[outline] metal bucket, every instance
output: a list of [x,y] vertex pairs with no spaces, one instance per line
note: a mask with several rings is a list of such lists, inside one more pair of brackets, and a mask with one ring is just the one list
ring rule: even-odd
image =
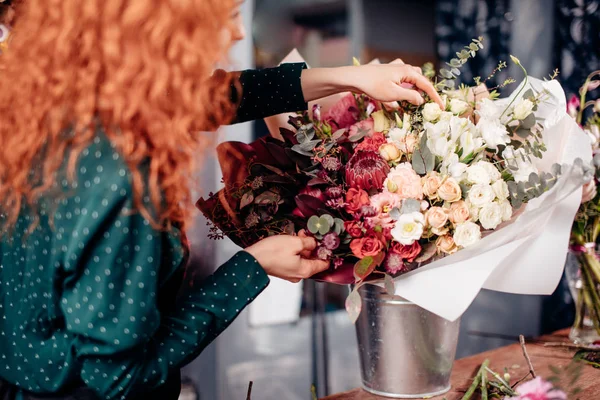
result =
[[394,398],[422,398],[440,395],[450,390],[450,376],[456,352],[460,321],[450,322],[404,299],[388,295],[378,286],[367,284],[358,289],[362,299],[362,311],[356,323],[356,327],[363,385],[365,390],[376,395]]

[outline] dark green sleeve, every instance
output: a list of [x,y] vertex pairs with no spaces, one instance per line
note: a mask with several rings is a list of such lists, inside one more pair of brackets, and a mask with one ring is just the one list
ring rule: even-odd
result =
[[255,70],[247,70],[240,73],[241,99],[234,87],[233,92],[233,98],[236,102],[239,98],[239,106],[234,123],[260,119],[270,116],[288,112],[302,111],[307,109],[307,104],[304,99],[301,83],[302,70],[307,68],[306,63],[291,63],[278,66],[280,67]]
[[78,338],[73,350],[81,367],[81,379],[103,399],[125,399],[129,393],[149,390],[165,382],[169,374],[191,360],[231,323],[244,307],[252,301],[268,284],[268,277],[255,259],[246,252],[240,252],[221,267],[199,287],[179,299],[171,312],[161,314],[157,306],[162,287],[181,265],[184,258],[180,240],[175,232],[156,231],[141,215],[130,213],[133,204],[130,185],[126,178],[115,181],[107,181],[93,187],[86,193],[84,209],[91,210],[76,221],[75,236],[86,236],[83,246],[74,240],[67,250],[67,259],[78,260],[77,265],[72,264],[64,281],[61,303],[68,330]]

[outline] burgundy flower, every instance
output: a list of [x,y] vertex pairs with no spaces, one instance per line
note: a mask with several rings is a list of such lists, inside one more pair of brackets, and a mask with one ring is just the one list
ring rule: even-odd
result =
[[343,265],[344,264],[344,260],[341,258],[335,258],[333,261],[334,269],[336,269]]
[[331,171],[337,171],[341,169],[342,167],[342,163],[335,157],[328,156],[323,159],[322,164],[325,169]]
[[308,195],[314,197],[323,202],[327,201],[326,200],[324,193],[319,189],[315,187],[309,187],[311,186],[307,187],[303,188],[305,189],[300,190],[299,194],[303,194]]
[[333,186],[335,187],[328,187],[325,192],[326,196],[330,199],[337,199],[343,197],[345,193],[344,192],[343,188],[338,186]]
[[406,272],[407,269],[405,265],[401,255],[397,253],[393,252],[389,252],[384,262],[384,266],[387,272],[393,275],[402,272]]
[[350,159],[346,167],[346,183],[353,188],[359,188],[367,191],[374,188],[378,190],[382,189],[385,180],[390,170],[388,163],[381,158],[378,153],[367,151],[359,151]]
[[334,250],[338,248],[340,244],[340,239],[339,237],[336,233],[333,232],[326,234],[323,238],[321,242],[324,247],[330,250]]

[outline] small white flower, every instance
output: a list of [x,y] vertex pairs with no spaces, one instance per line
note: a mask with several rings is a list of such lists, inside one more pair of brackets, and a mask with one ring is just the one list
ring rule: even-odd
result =
[[460,181],[462,180],[463,174],[465,174],[467,170],[468,166],[467,164],[466,164],[458,162],[449,165],[448,170],[448,174],[457,180]]
[[492,188],[489,184],[476,184],[471,187],[468,194],[468,198],[471,204],[480,208],[494,201],[496,196]]
[[437,137],[429,137],[427,141],[427,145],[431,152],[436,156],[444,158],[448,156],[452,151],[454,146],[449,142],[447,138],[443,136]]
[[452,113],[458,115],[460,115],[467,111],[468,107],[468,103],[459,99],[455,98],[452,98],[450,102],[450,108]]
[[443,121],[439,121],[436,123],[432,123],[426,122],[424,125],[428,138],[447,137],[449,136],[450,129],[450,125],[449,121]]
[[478,242],[481,238],[481,233],[479,225],[470,221],[462,223],[457,226],[453,236],[454,241],[458,246],[463,247],[467,247],[472,245]]
[[483,139],[478,137],[476,138],[472,131],[466,131],[460,138],[460,147],[462,150],[462,154],[461,158],[464,160],[475,152],[483,148],[484,146]]
[[388,133],[388,142],[401,142],[408,133],[407,129],[401,128],[392,128]]
[[486,206],[482,207],[479,213],[479,221],[484,229],[491,230],[495,229],[502,221],[503,213],[502,207],[498,203],[495,202],[484,205]]
[[496,119],[494,120],[482,118],[479,121],[477,125],[477,130],[483,139],[485,143],[486,147],[494,150],[498,148],[499,145],[504,145],[510,143],[510,138],[507,130],[505,125],[501,124],[499,120]]
[[450,120],[451,141],[456,142],[465,134],[472,131],[475,131],[475,127],[469,119],[453,116]]
[[514,108],[513,115],[515,119],[519,120],[523,120],[529,116],[532,112],[535,104],[528,99],[522,99]]
[[454,116],[452,112],[444,111],[440,114],[439,121],[444,121],[448,122]]
[[468,167],[466,173],[467,171],[467,178],[470,183],[477,184],[484,184],[489,185],[491,182],[491,178],[485,167],[481,165],[475,164]]
[[475,206],[472,204],[467,200],[466,202],[467,206],[469,209],[470,216],[470,220],[473,222],[477,222],[479,218],[479,207]]
[[492,188],[495,194],[497,199],[501,200],[505,200],[509,197],[509,193],[508,186],[506,182],[502,180],[498,180],[492,184]]
[[502,220],[504,221],[508,221],[512,218],[513,210],[512,206],[508,200],[503,200],[499,203],[502,210]]
[[426,104],[425,105],[422,112],[423,117],[425,121],[433,122],[437,120],[440,116],[442,112],[442,111],[438,104],[436,103],[431,102]]
[[497,106],[493,100],[487,98],[483,98],[478,104],[479,108],[476,113],[483,119],[492,120],[498,120],[502,113],[503,109]]
[[401,215],[391,232],[391,234],[394,240],[404,245],[410,245],[421,238],[425,221],[423,214],[419,212],[415,212]]

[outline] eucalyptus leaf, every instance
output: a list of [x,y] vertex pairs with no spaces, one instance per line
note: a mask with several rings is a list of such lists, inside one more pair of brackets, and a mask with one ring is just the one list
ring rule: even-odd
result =
[[298,144],[291,147],[292,151],[293,151],[300,154],[305,156],[312,157],[314,154],[311,152],[303,150],[302,149],[300,144]]
[[357,320],[361,312],[362,306],[362,300],[357,290],[355,288],[346,299],[345,303],[345,307],[350,319],[353,325]]
[[522,119],[521,126],[523,128],[529,130],[536,124],[536,119],[534,114],[532,113],[531,112],[523,121]]
[[443,78],[450,79],[454,79],[454,75],[449,71],[446,69],[440,69],[440,74]]
[[405,199],[402,204],[402,208],[401,209],[400,214],[408,214],[416,212],[419,212],[420,210],[421,205],[419,201],[415,199]]
[[435,156],[431,152],[427,144],[427,135],[423,134],[420,141],[419,147],[414,151],[412,159],[412,166],[415,171],[420,175],[424,175],[429,172],[433,171],[435,164]]
[[387,293],[387,294],[392,295],[396,294],[395,293],[395,286],[393,278],[390,275],[386,274],[385,273],[384,280],[384,286]]
[[531,88],[527,90],[526,90],[524,94],[523,95],[523,99],[532,99],[530,98],[534,97],[534,93],[532,89]]
[[336,218],[334,220],[334,230],[336,234],[340,235],[344,230],[344,222],[342,219]]
[[395,207],[388,213],[390,217],[392,220],[397,221],[400,217],[402,213],[401,212],[397,207]]

